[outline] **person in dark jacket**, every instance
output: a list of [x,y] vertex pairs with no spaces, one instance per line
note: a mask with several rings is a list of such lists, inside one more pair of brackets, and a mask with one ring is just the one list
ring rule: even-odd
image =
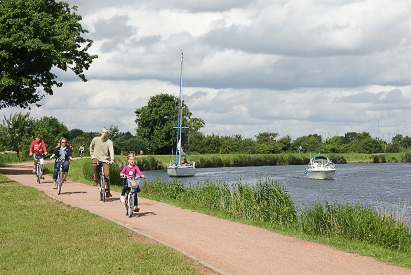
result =
[[[56,157],[56,160],[54,164],[54,171],[53,176],[54,184],[53,188],[56,189],[57,187],[57,183],[58,173],[60,169],[60,165],[63,165],[64,179],[65,181],[68,172],[70,163],[69,161],[73,160],[72,157],[72,149],[68,146],[67,145],[67,139],[63,137],[62,137],[59,142],[50,158]],[[61,162],[57,162],[60,158]]]

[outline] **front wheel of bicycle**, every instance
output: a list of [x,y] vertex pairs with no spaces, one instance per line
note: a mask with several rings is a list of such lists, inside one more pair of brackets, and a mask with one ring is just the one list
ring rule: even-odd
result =
[[37,177],[37,181],[40,185],[41,181],[41,170],[39,166],[37,166],[36,173]]
[[131,192],[128,193],[127,202],[127,213],[130,219],[132,217],[133,213],[133,208],[134,202],[133,197]]
[[60,195],[63,182],[63,172],[61,171],[59,171],[58,176],[58,187],[57,192],[58,190],[58,195]]
[[106,185],[104,177],[104,175],[100,175],[101,188],[100,189],[100,199],[104,202],[105,202],[106,194]]

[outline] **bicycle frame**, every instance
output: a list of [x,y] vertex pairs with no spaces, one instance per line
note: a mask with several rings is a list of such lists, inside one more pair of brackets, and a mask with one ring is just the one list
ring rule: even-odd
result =
[[98,187],[100,194],[100,200],[104,202],[105,202],[106,196],[106,189],[107,187],[104,175],[104,168],[103,164],[109,164],[109,162],[97,162],[91,164],[97,164],[99,167],[99,176],[100,178],[98,183]]

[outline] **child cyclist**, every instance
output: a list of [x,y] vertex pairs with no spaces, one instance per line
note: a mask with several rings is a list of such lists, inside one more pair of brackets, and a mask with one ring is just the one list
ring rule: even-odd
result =
[[[124,185],[122,190],[120,202],[125,202],[125,194],[127,190],[128,186],[128,178],[136,177],[138,175],[142,177],[142,178],[146,178],[145,177],[140,170],[138,166],[135,165],[135,155],[130,153],[127,157],[127,159],[129,164],[124,167],[120,173],[120,177],[126,176],[127,178],[124,182]],[[134,211],[139,212],[138,203],[137,192],[138,192],[142,191],[141,190],[139,185],[135,194],[134,207]]]

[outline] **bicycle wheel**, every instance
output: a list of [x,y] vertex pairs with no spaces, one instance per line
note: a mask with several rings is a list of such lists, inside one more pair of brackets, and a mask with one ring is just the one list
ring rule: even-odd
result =
[[41,170],[38,164],[37,166],[36,173],[37,177],[37,181],[40,185],[41,181]]
[[100,175],[101,187],[101,195],[100,193],[101,199],[104,203],[105,202],[106,194],[106,184],[105,180],[104,175]]
[[129,213],[129,191],[126,191],[125,198],[125,202],[126,214],[128,217]]
[[128,195],[128,214],[129,218],[131,218],[133,214],[133,210],[134,200],[132,192],[129,192]]
[[58,195],[60,195],[63,182],[63,172],[61,171],[59,171],[58,176],[58,188],[57,192],[58,190]]

